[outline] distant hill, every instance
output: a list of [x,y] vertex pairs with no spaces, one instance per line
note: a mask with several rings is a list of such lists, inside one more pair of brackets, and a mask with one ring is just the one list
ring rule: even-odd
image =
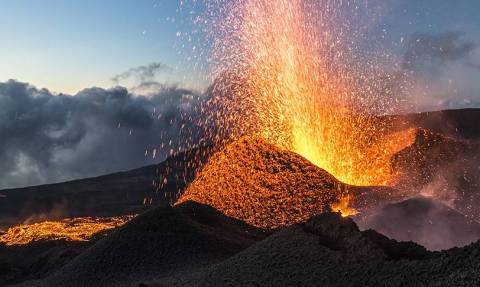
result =
[[414,114],[410,114],[405,117],[416,126],[429,130],[432,132],[439,133],[448,136],[463,139],[480,140],[480,109],[476,108],[470,109],[463,109],[449,110],[426,112]]
[[50,219],[57,219],[70,217],[91,216],[98,216],[102,217],[138,213],[146,210],[153,206],[169,204],[172,198],[179,190],[183,190],[189,181],[193,180],[196,164],[200,164],[205,161],[211,148],[207,147],[174,155],[158,165],[152,165],[128,171],[115,173],[98,177],[83,179],[60,183],[14,189],[0,190],[0,229],[26,221],[32,222]]

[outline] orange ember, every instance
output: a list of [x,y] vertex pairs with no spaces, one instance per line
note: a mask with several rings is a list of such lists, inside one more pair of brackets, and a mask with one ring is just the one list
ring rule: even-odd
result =
[[[361,10],[355,2],[343,1],[259,0],[239,1],[214,1],[217,6],[211,23],[213,76],[216,80],[211,91],[213,96],[206,109],[209,114],[208,121],[216,121],[220,133],[216,131],[214,140],[221,138],[237,139],[245,135],[260,137],[282,149],[298,153],[316,165],[326,170],[344,183],[362,186],[377,185],[394,185],[398,176],[392,171],[391,159],[394,154],[411,144],[414,139],[414,130],[407,129],[394,132],[395,124],[386,125],[376,120],[373,115],[401,110],[403,88],[392,88],[406,86],[397,71],[387,71],[381,60],[390,58],[382,52],[380,56],[360,52],[359,44],[366,29],[358,22],[353,23],[357,10]],[[390,81],[396,81],[394,86]]]
[[344,217],[353,216],[358,214],[358,211],[354,208],[350,206],[351,200],[351,195],[347,195],[340,197],[340,199],[336,202],[331,204],[331,207],[332,211],[336,212],[340,212],[343,218]]
[[255,226],[269,228],[288,225],[304,221],[314,215],[323,212],[327,206],[343,193],[344,185],[337,180],[327,172],[311,163],[295,153],[283,150],[259,138],[243,137],[213,155],[181,197],[177,204],[190,200],[209,205],[221,211],[227,215],[244,221]]
[[35,241],[54,240],[81,241],[87,241],[100,232],[112,229],[122,225],[134,218],[136,216],[130,215],[131,216],[126,216],[102,218],[95,218],[89,217],[81,218],[65,219],[58,221],[46,221],[37,223],[20,225],[9,228],[4,234],[0,235],[0,242],[8,246],[13,245],[25,245]]

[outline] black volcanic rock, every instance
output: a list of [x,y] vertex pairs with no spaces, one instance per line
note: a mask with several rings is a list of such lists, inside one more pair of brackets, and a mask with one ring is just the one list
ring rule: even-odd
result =
[[403,241],[414,241],[432,250],[438,250],[464,246],[480,239],[480,223],[465,216],[459,212],[432,198],[419,197],[410,199],[397,203],[387,205],[377,212],[358,221],[363,228],[371,228],[391,238]]
[[480,140],[480,125],[478,124],[480,121],[480,109],[476,108],[471,108],[469,109],[458,109],[427,112],[412,114],[405,116],[410,122],[416,126],[451,137],[465,139]]
[[410,259],[419,259],[426,258],[428,254],[425,248],[412,242],[398,242],[387,237],[371,229],[361,232],[355,222],[350,218],[344,218],[338,213],[324,213],[317,216],[313,217],[305,223],[304,228],[306,232],[314,234],[319,237],[321,246],[322,245],[332,249],[355,254],[358,256],[374,258],[378,259],[382,258],[399,259],[403,258]]
[[396,154],[392,160],[392,165],[395,171],[404,175],[398,185],[402,190],[411,191],[411,196],[417,194],[422,190],[427,190],[436,197],[446,200],[453,200],[454,207],[470,217],[480,221],[480,193],[477,191],[480,190],[480,143],[469,140],[460,140],[455,138],[449,137],[423,129],[419,129],[414,143],[408,147]]
[[[463,248],[436,253],[429,252],[416,244],[391,240],[373,231],[360,232],[352,221],[333,214],[313,218],[309,223],[292,226],[279,231],[219,264],[211,265],[189,274],[180,274],[160,280],[154,283],[144,283],[139,286],[265,286],[411,286],[477,286],[480,282],[480,256],[480,243]],[[332,246],[330,242],[325,243],[324,238],[336,239],[344,243]],[[328,227],[333,227],[330,233]]]
[[337,213],[327,213],[316,216],[305,222],[275,231],[269,235],[263,230],[251,227],[240,221],[226,217],[210,207],[191,202],[174,207],[159,208],[145,213],[98,242],[62,268],[43,280],[25,282],[18,286],[213,286],[415,286],[477,286],[480,282],[480,242],[464,247],[441,252],[429,252],[417,244],[392,240],[372,230],[361,231],[351,219],[342,217]]
[[26,282],[21,286],[129,286],[133,282],[141,280],[149,280],[192,271],[201,267],[220,262],[246,248],[255,242],[265,237],[266,233],[259,229],[249,226],[242,222],[227,217],[210,207],[191,202],[187,202],[174,208],[170,207],[157,208],[139,216],[124,226],[116,230],[107,237],[97,243],[51,276],[42,281]]
[[63,266],[71,260],[83,252],[90,246],[94,244],[96,240],[85,242],[69,242],[62,239],[57,241],[40,241],[25,245],[13,246],[5,246],[0,243],[0,286],[22,282],[27,280],[40,279],[49,275]]

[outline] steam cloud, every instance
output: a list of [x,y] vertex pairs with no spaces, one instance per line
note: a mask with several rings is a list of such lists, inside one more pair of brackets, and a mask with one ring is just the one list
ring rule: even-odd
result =
[[133,77],[137,77],[140,82],[150,82],[155,78],[156,74],[162,71],[171,69],[168,66],[161,63],[156,62],[146,65],[140,66],[132,68],[128,70],[113,77],[112,79],[116,84],[123,80]]
[[[170,149],[186,137],[190,137],[195,127],[189,120],[200,97],[193,91],[174,87],[163,86],[154,94],[147,96],[137,96],[128,92],[126,88],[118,87],[110,89],[94,88],[86,89],[73,96],[63,95],[55,95],[44,89],[38,89],[26,83],[11,80],[0,84],[0,189],[68,180],[85,177],[142,166],[154,162],[151,156],[145,157],[145,149],[159,148],[161,142],[165,145],[163,149],[158,149],[156,161],[165,158]],[[160,66],[152,65],[144,69],[140,69],[143,79],[147,79]]]
[[407,51],[404,58],[404,68],[417,70],[428,67],[435,68],[445,64],[450,61],[456,61],[466,59],[470,56],[471,52],[477,47],[476,43],[472,41],[463,39],[463,33],[450,31],[449,31],[435,35],[423,34],[416,34],[411,37],[409,42]]
[[406,44],[406,51],[404,55],[403,66],[406,69],[412,71],[416,74],[415,78],[420,79],[416,84],[416,106],[422,110],[429,109],[462,108],[467,107],[480,106],[480,87],[478,84],[478,77],[480,77],[480,53],[479,44],[467,38],[463,32],[457,31],[447,31],[439,34],[414,34]]
[[163,72],[170,72],[173,70],[169,66],[158,62],[154,62],[147,65],[144,65],[128,69],[128,70],[115,76],[111,79],[113,83],[118,84],[126,82],[129,82],[133,84],[130,88],[131,91],[138,93],[149,94],[153,92],[154,93],[159,89],[164,88],[164,85],[156,80],[157,75]]

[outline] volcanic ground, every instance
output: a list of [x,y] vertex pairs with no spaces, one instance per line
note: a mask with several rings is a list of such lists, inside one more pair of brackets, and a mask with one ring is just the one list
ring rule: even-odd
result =
[[[125,225],[105,231],[84,241],[56,240],[45,239],[22,245],[0,244],[0,286],[13,286],[480,286],[480,238],[478,180],[478,142],[480,130],[472,123],[480,119],[480,110],[458,110],[405,116],[407,125],[417,129],[415,142],[392,158],[392,167],[405,176],[393,187],[357,187],[343,184],[332,175],[294,153],[280,149],[260,139],[245,137],[220,148],[203,148],[172,156],[160,165],[95,178],[44,186],[1,191],[0,204],[1,230],[21,223],[83,216],[116,216],[141,213]],[[332,205],[347,194],[351,200],[349,207],[360,212],[351,218],[329,211]]]

